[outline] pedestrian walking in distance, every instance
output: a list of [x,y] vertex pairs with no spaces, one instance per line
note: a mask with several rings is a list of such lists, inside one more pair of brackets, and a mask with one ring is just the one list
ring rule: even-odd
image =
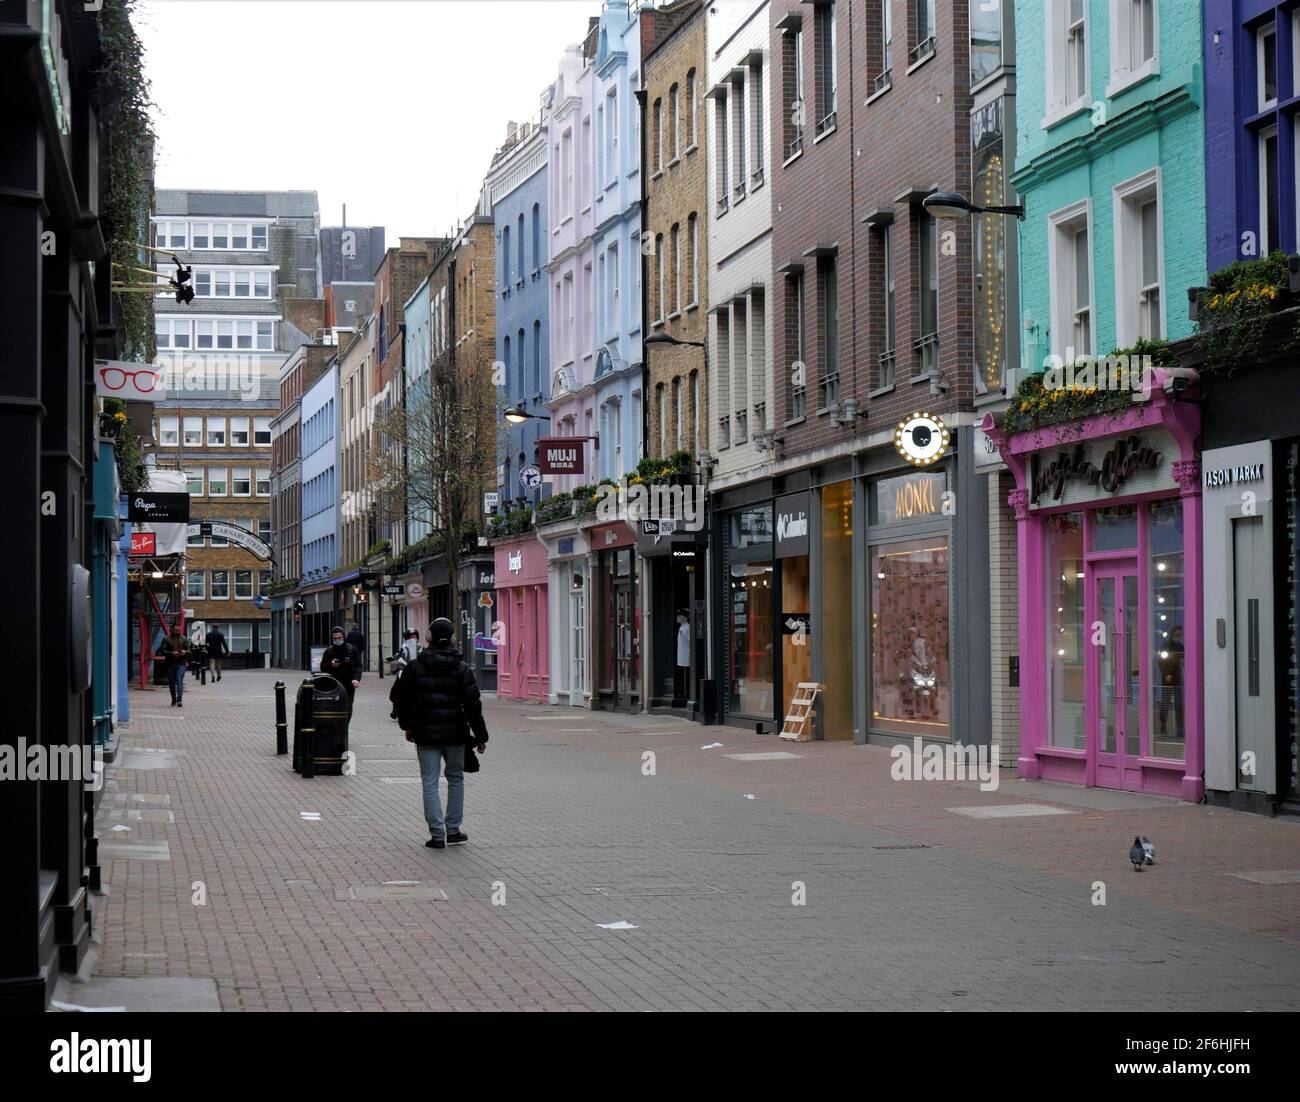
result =
[[183,635],[179,627],[174,627],[170,636],[164,639],[160,647],[159,656],[165,663],[169,684],[172,706],[183,707],[183,693],[185,676],[189,658],[190,643]]
[[230,653],[226,638],[218,626],[214,625],[208,632],[205,639],[207,648],[210,667],[215,676],[215,680],[220,681],[222,677],[222,658]]
[[[450,620],[439,618],[431,624],[425,637],[430,646],[402,671],[398,682],[395,702],[401,727],[407,740],[416,744],[422,780],[424,813],[430,836],[425,846],[436,849],[465,843],[469,838],[462,830],[466,760],[472,746],[482,753],[489,736],[483,717],[480,693],[472,668],[453,647],[454,627]],[[439,771],[445,773],[447,784],[447,802],[445,819],[439,791]]]
[[321,661],[320,672],[333,677],[347,690],[350,716],[356,689],[359,685],[362,674],[362,663],[361,656],[353,645],[345,641],[343,629],[337,626],[331,630],[331,645],[324,650]]
[[365,635],[360,631],[359,626],[354,623],[347,635],[347,641],[356,651],[361,660],[360,669],[368,668],[368,660]]

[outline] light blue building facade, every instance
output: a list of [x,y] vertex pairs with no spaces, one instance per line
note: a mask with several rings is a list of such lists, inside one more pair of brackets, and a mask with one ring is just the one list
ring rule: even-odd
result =
[[640,112],[636,98],[641,64],[638,20],[625,3],[610,1],[599,19],[594,65],[592,144],[582,152],[590,157],[594,198],[593,277],[596,356],[593,382],[600,440],[598,475],[615,479],[635,469],[642,449],[642,384],[640,254],[641,218]]
[[[544,416],[549,412],[543,405],[550,395],[548,280],[543,268],[549,258],[547,129],[543,117],[514,128],[492,162],[486,182],[496,240],[496,351],[499,401],[504,409],[523,407],[527,412]],[[522,496],[535,505],[540,500],[541,486],[527,492],[518,479],[520,468],[538,461],[536,438],[549,434],[550,426],[546,420],[529,420],[517,427],[503,420],[497,436],[497,488],[502,504]]]
[[1084,0],[1072,3],[1019,0],[1015,6],[1018,138],[1013,184],[1027,211],[1020,229],[1021,254],[1022,370],[1041,371],[1048,355],[1068,361],[1132,346],[1139,338],[1176,340],[1191,333],[1184,292],[1205,279],[1205,193],[1200,4]]
[[305,587],[317,582],[327,583],[338,562],[340,541],[339,516],[338,364],[335,360],[301,397],[302,542],[302,582]]

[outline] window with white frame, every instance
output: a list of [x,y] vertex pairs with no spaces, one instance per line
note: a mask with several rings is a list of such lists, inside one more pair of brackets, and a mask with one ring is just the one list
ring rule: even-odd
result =
[[249,417],[231,417],[230,422],[230,441],[232,447],[247,447],[249,443]]
[[192,468],[185,471],[187,482],[187,490],[190,496],[202,496],[204,491],[204,472],[202,468]]
[[662,457],[666,455],[666,429],[668,417],[667,404],[667,389],[664,383],[658,383],[656,387],[658,426],[657,454]]
[[674,271],[673,276],[674,285],[673,296],[673,314],[681,313],[682,305],[682,264],[681,233],[680,224],[674,224],[671,229],[671,240]]
[[226,419],[222,417],[207,417],[206,422],[207,447],[225,447],[227,442],[226,431]]
[[184,429],[183,442],[186,447],[198,447],[202,445],[203,430],[203,417],[197,417],[185,416],[184,421]]
[[206,575],[204,570],[191,570],[186,572],[186,596],[190,599],[205,599],[206,593]]
[[258,572],[258,595],[265,596],[272,581],[272,572],[268,569],[260,569]]
[[1107,89],[1107,96],[1114,96],[1127,85],[1158,71],[1158,23],[1157,0],[1110,0],[1110,85]]
[[1261,111],[1276,105],[1278,101],[1278,78],[1276,33],[1275,24],[1271,21],[1255,30],[1257,110]]
[[683,432],[683,408],[681,388],[681,376],[675,376],[672,381],[672,404],[674,427],[674,450],[680,450],[684,447]]
[[689,298],[688,307],[697,305],[699,301],[699,268],[698,245],[698,218],[696,213],[692,212],[688,217],[688,246]]
[[665,317],[667,295],[666,294],[666,268],[664,260],[664,238],[662,234],[657,234],[654,239],[656,272],[657,294],[656,311],[655,316],[657,321],[663,321]]
[[211,575],[211,600],[224,600],[229,599],[229,570],[212,570]]
[[717,208],[720,215],[728,211],[730,203],[728,149],[728,105],[726,89],[719,89],[715,95],[715,163]]
[[227,625],[228,644],[232,653],[251,653],[253,623],[242,622],[244,623],[231,623]]
[[1072,363],[1082,356],[1093,354],[1092,275],[1090,235],[1091,208],[1086,200],[1049,215],[1049,277],[1051,308],[1052,351],[1066,363]]
[[253,571],[240,569],[235,571],[235,599],[250,599],[254,596],[253,589]]
[[271,424],[272,418],[268,416],[254,417],[254,444],[258,447],[269,447],[271,443]]
[[223,497],[228,495],[228,470],[224,467],[215,467],[210,466],[207,468],[208,490],[208,497]]
[[1266,256],[1270,251],[1281,248],[1280,228],[1278,136],[1278,128],[1275,124],[1259,131],[1257,137],[1258,202],[1260,215],[1259,236],[1259,256]]
[[653,104],[652,119],[652,137],[654,152],[653,171],[657,174],[662,171],[664,164],[664,115],[662,99],[656,99]]
[[824,2],[816,5],[814,11],[815,33],[815,84],[817,96],[815,132],[818,136],[835,128],[837,115],[836,3]]
[[1088,0],[1045,0],[1045,19],[1048,84],[1047,88],[1045,125],[1088,105],[1090,97],[1090,68],[1088,62]]
[[232,473],[232,495],[237,497],[242,496],[252,496],[252,469],[247,467],[234,467]]
[[745,83],[743,79],[738,79],[733,82],[731,102],[733,114],[732,119],[732,131],[735,143],[735,165],[733,189],[734,201],[742,199],[747,192],[746,166],[747,162],[747,133],[745,123]]
[[919,289],[918,302],[919,339],[914,343],[917,354],[917,372],[922,375],[932,375],[938,372],[938,294],[939,233],[936,219],[922,209],[919,213],[917,246],[918,250]]
[[257,496],[269,497],[271,490],[271,472],[269,468],[256,468],[256,482],[255,487]]
[[690,69],[687,74],[686,83],[687,138],[687,149],[695,148],[697,144],[698,83],[695,69]]
[[765,117],[763,98],[763,65],[761,57],[752,62],[749,68],[748,81],[749,86],[752,168],[750,179],[751,189],[761,186],[764,178],[763,155],[765,132]]
[[176,447],[179,442],[179,422],[177,416],[159,416],[159,445],[163,447]]
[[1117,344],[1126,348],[1138,339],[1159,340],[1164,335],[1162,283],[1162,238],[1158,169],[1116,186],[1114,207],[1116,268]]
[[679,88],[677,84],[673,84],[670,89],[669,98],[669,112],[671,117],[670,122],[672,134],[672,160],[676,161],[680,156],[682,151],[681,114]]

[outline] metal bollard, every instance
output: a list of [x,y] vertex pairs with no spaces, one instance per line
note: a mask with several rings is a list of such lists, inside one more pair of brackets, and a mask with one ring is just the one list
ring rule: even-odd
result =
[[307,690],[301,710],[299,728],[302,735],[302,743],[299,753],[299,771],[304,778],[315,778],[315,740],[314,713],[314,689],[312,679],[307,679],[302,683]]
[[288,750],[287,741],[287,725],[285,687],[283,682],[277,681],[274,686],[276,699],[275,707],[276,711],[276,756],[287,754]]

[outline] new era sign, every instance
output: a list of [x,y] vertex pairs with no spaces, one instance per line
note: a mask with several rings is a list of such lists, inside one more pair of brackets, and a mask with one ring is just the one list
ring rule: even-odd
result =
[[544,474],[563,475],[584,473],[584,454],[582,442],[560,438],[542,438],[538,440],[540,472]]

